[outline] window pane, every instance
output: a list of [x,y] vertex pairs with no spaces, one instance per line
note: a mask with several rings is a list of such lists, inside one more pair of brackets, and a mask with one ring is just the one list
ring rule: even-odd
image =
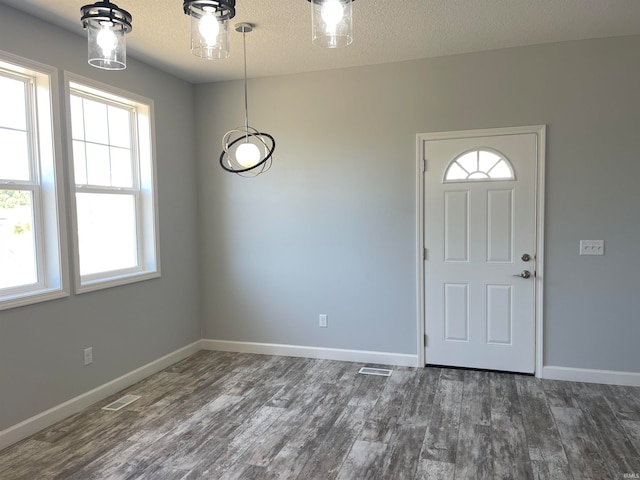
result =
[[85,140],[84,129],[84,123],[83,102],[82,98],[75,96],[70,97],[71,110],[72,138],[76,140]]
[[36,257],[32,201],[32,195],[30,191],[7,190],[0,190],[0,288],[18,287],[37,283]]
[[133,183],[131,152],[129,149],[117,148],[111,147],[111,185],[115,187],[122,187],[131,188]]
[[86,143],[87,182],[88,184],[92,185],[111,186],[110,170],[109,147],[100,145]]
[[472,180],[485,179],[489,178],[488,175],[482,172],[474,172],[468,176],[468,179]]
[[86,140],[92,142],[107,144],[109,140],[108,135],[107,108],[105,104],[83,98],[85,126],[85,130]]
[[507,164],[504,160],[501,160],[489,173],[490,178],[496,179],[505,178],[513,178],[512,172]]
[[137,248],[137,235],[135,205],[135,197],[130,195],[102,194],[76,193],[77,206],[80,270],[80,275],[87,275],[136,267],[138,263]]
[[13,129],[26,130],[26,101],[25,82],[10,78],[0,77],[0,127],[13,128]]
[[11,130],[0,128],[0,178],[11,180],[23,180],[27,181],[30,179],[29,166],[29,150],[27,133],[23,131]]
[[487,173],[497,162],[501,160],[500,156],[499,156],[492,152],[481,150],[479,152],[479,171]]
[[468,173],[460,167],[457,163],[452,163],[447,172],[445,180],[456,180],[467,179]]
[[130,147],[130,112],[125,109],[112,106],[108,106],[109,136],[110,144],[113,146],[128,148]]
[[463,155],[457,159],[458,164],[469,173],[473,172],[478,170],[477,151],[473,151]]

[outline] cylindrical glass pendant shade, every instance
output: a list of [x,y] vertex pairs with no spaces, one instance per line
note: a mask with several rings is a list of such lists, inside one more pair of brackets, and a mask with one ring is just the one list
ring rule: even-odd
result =
[[222,19],[218,17],[214,8],[207,6],[201,8],[197,5],[193,5],[190,12],[191,22],[191,52],[197,56],[206,59],[226,59],[229,55],[229,23],[227,19]]
[[82,14],[81,21],[88,34],[88,63],[95,67],[108,70],[122,70],[126,68],[126,42],[125,35],[132,30],[131,13],[106,0],[83,6],[80,10]]
[[353,42],[352,25],[352,0],[309,0],[312,7],[312,44],[327,48],[337,48],[349,45]]
[[126,46],[125,31],[110,22],[89,22],[87,27],[88,35],[88,63],[95,67],[108,70],[121,70],[126,68]]
[[190,16],[191,22],[191,52],[196,56],[207,59],[226,59],[229,55],[229,20],[235,16],[235,0],[184,0],[183,5],[184,13]]

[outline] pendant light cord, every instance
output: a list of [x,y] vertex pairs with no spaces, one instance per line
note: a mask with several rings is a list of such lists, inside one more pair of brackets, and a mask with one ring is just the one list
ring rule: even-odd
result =
[[[247,77],[247,73],[246,50],[246,33],[243,29],[242,35],[243,33],[243,43],[244,65],[244,89],[245,111],[245,128],[248,132],[249,121],[248,123],[248,98]],[[246,138],[248,142],[248,133]]]

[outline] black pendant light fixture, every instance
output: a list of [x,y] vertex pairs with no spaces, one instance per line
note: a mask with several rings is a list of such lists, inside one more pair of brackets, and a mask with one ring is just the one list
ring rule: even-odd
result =
[[126,68],[126,42],[125,35],[132,30],[132,18],[130,13],[108,1],[100,1],[90,5],[86,5],[81,8],[82,15],[81,19],[83,26],[88,31],[88,64],[98,68],[108,70],[122,70]]
[[312,11],[312,43],[318,46],[328,48],[337,48],[347,46],[353,42],[352,23],[352,4],[353,0],[307,0],[311,3]]
[[236,0],[183,0],[183,12],[191,17],[191,51],[194,55],[206,59],[226,59],[229,55],[229,20],[235,16],[235,8]]
[[274,137],[249,126],[248,115],[247,75],[246,48],[246,33],[253,31],[254,25],[247,23],[240,23],[236,25],[235,30],[243,34],[244,68],[244,91],[245,121],[243,126],[231,130],[225,134],[222,140],[223,151],[220,156],[220,165],[226,171],[244,176],[253,177],[265,172],[271,167],[273,153],[275,149],[275,141]]

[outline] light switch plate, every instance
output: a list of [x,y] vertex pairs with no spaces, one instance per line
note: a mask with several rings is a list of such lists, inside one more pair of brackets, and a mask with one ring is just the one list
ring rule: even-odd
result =
[[580,240],[580,255],[604,255],[604,240]]

